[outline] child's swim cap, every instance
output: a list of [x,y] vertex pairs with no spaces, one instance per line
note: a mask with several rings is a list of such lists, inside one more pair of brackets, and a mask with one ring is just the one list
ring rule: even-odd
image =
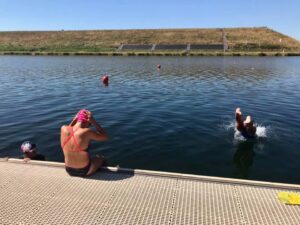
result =
[[27,141],[23,142],[20,148],[23,153],[27,153],[37,151],[37,149],[36,144],[30,142],[30,141]]

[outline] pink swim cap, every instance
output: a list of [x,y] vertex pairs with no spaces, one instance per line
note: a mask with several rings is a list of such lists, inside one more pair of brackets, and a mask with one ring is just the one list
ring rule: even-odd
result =
[[79,111],[77,119],[78,122],[88,122],[88,111],[85,109],[83,109]]

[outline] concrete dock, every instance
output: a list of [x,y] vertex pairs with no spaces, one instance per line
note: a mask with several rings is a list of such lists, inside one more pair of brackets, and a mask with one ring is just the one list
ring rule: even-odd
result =
[[0,164],[0,199],[1,203],[0,218],[0,224],[81,224],[128,224],[132,225],[151,224],[232,224],[275,224],[286,225],[291,224],[300,225],[300,206],[285,205],[276,198],[279,191],[289,191],[300,192],[300,185],[294,185],[231,179],[161,172],[112,168],[107,168],[89,178],[81,178],[71,177],[65,172],[63,163],[42,162],[34,161],[25,164],[22,160],[10,159],[1,159]]

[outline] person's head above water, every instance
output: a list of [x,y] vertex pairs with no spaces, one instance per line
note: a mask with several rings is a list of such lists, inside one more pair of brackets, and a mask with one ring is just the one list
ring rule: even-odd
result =
[[36,144],[33,143],[29,141],[24,141],[26,142],[23,142],[20,148],[21,152],[24,154],[24,158],[32,158],[36,157],[37,153],[37,148]]
[[33,143],[29,141],[24,141],[26,142],[23,142],[20,148],[20,149],[24,154],[29,153],[37,152],[37,148],[36,144]]

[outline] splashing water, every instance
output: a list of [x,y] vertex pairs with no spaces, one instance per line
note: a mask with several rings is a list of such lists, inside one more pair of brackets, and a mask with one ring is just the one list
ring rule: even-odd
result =
[[240,133],[242,132],[240,132],[236,129],[234,127],[234,140],[237,141],[246,141],[247,139]]
[[267,127],[262,126],[257,124],[255,124],[256,128],[257,128],[256,133],[257,137],[260,138],[266,138],[267,136]]
[[[228,124],[223,126],[227,131],[234,130],[234,140],[239,141],[246,141],[247,139],[242,135],[240,131],[238,131],[235,127],[235,122],[231,122]],[[269,130],[269,128],[267,129],[268,128],[259,124],[253,124],[255,125],[257,129],[256,130],[256,137],[259,139],[268,137],[267,136],[267,130]]]
[[[266,138],[267,136],[267,128],[263,126],[257,124],[253,124],[256,126],[256,139]],[[238,131],[235,127],[234,130],[234,139],[238,141],[246,141],[247,139],[242,135],[240,131]]]
[[235,122],[230,122],[230,123],[226,125],[226,124],[221,127],[225,128],[226,131],[227,129],[227,131],[235,129]]

